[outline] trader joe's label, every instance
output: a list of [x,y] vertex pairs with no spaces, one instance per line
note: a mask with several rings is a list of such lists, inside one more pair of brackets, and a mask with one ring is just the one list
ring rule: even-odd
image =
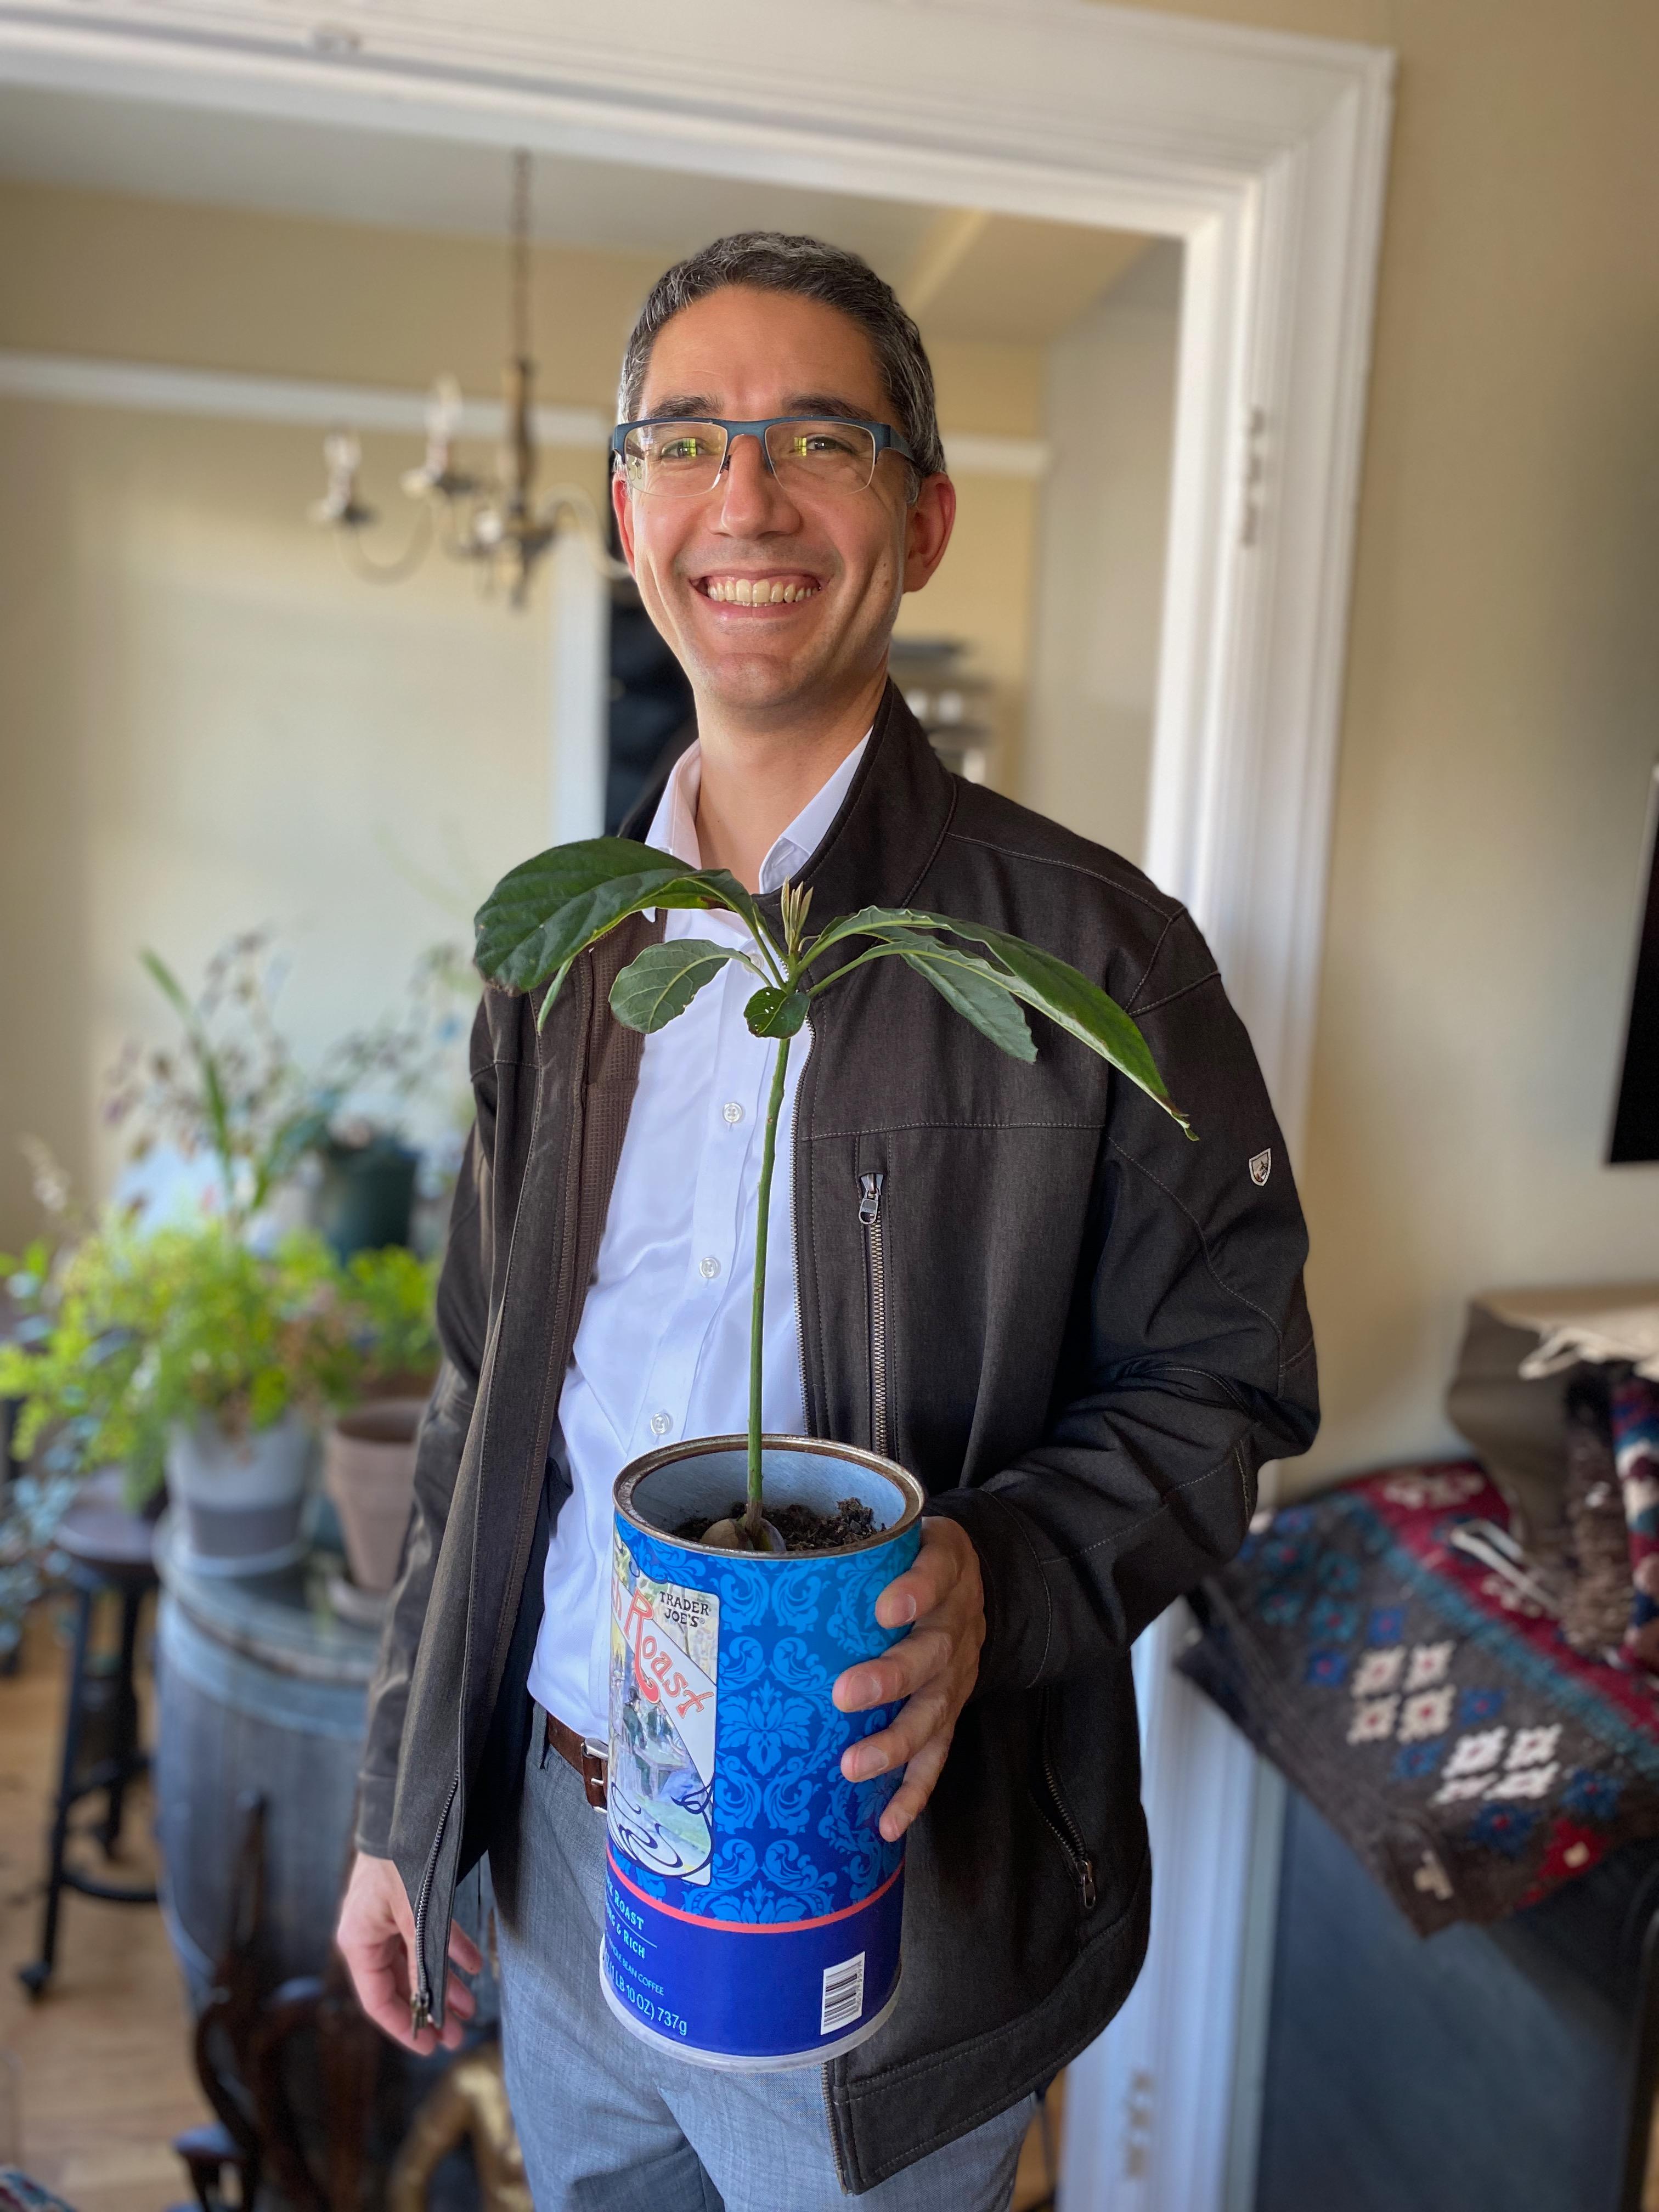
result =
[[706,1885],[710,1876],[720,1600],[704,1592],[644,1577],[620,1538],[614,1540],[611,1651],[611,1753],[608,1794],[610,1833],[619,1850],[654,1873]]

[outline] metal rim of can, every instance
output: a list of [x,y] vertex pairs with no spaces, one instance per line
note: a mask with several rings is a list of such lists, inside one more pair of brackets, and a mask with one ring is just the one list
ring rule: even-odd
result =
[[643,1481],[668,1464],[720,1452],[747,1453],[748,1437],[739,1434],[681,1440],[643,1455],[624,1468],[613,1485],[613,1502],[617,1514],[635,1528],[653,1540],[714,1559],[743,1558],[746,1561],[782,1565],[804,1559],[825,1560],[857,1554],[890,1542],[909,1528],[923,1512],[927,1495],[917,1478],[896,1462],[863,1449],[816,1437],[763,1434],[762,1440],[763,1458],[769,1451],[843,1459],[884,1479],[897,1490],[904,1504],[897,1519],[854,1543],[807,1553],[733,1553],[679,1536],[645,1518],[633,1507],[634,1492]]

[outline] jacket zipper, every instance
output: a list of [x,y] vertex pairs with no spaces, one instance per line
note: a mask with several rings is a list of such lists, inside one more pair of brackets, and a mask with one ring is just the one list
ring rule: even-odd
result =
[[425,1943],[425,1923],[437,1863],[447,1827],[459,1788],[459,1774],[453,1779],[428,1856],[416,1903],[414,1917],[415,1948],[418,1979],[410,2006],[411,2033],[416,2033],[432,2023],[432,1992],[426,1966]]
[[836,2130],[831,2089],[831,2081],[834,2062],[825,2063],[821,2070],[821,2093],[830,2142],[839,2179],[844,2191],[850,2193],[851,2177]]
[[889,1419],[884,1236],[881,1212],[885,1174],[876,1171],[860,1173],[859,1218],[864,1230],[868,1302],[872,1449],[878,1456],[889,1456]]
[[1048,1703],[1045,1692],[1040,1723],[1042,1752],[1042,1771],[1048,1802],[1042,1814],[1070,1864],[1079,1888],[1084,1914],[1092,1913],[1098,1901],[1096,1869],[1085,1840],[1065,1805],[1053,1764],[1048,1740]]

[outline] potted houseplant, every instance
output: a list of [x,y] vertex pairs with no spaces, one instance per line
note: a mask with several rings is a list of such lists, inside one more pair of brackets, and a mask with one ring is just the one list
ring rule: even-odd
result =
[[[751,1034],[776,1042],[760,1165],[747,1437],[684,1441],[632,1462],[616,1481],[606,1933],[601,1983],[613,2013],[647,2042],[714,2065],[781,2066],[830,2057],[873,2033],[897,1996],[903,1850],[878,1826],[897,1774],[854,1785],[839,1772],[846,1745],[888,1724],[893,1708],[843,1716],[830,1697],[838,1673],[897,1640],[875,1622],[875,1598],[916,1556],[924,1493],[914,1475],[876,1452],[761,1433],[761,1352],[769,1200],[788,1053],[817,995],[867,962],[898,957],[998,1048],[1028,1063],[1036,1054],[1024,1009],[1031,1006],[1115,1066],[1182,1123],[1132,1019],[1090,980],[1051,954],[981,924],[918,911],[868,907],[808,934],[810,894],[785,884],[775,934],[752,896],[728,872],[691,870],[669,854],[629,841],[600,838],[554,848],[503,878],[477,916],[477,963],[488,981],[526,993],[546,986],[541,1022],[575,958],[631,914],[658,908],[726,909],[748,928],[748,945],[692,939],[651,944],[619,973],[609,998],[616,1018],[647,1034],[664,1026],[732,961],[750,971],[757,987],[744,1010]],[[879,1187],[867,1195],[867,1226],[879,1236]]]
[[206,1204],[246,1232],[293,1182],[307,1185],[310,1219],[343,1262],[357,1251],[410,1243],[421,1156],[399,1133],[407,1109],[436,1103],[465,1030],[459,1003],[464,962],[451,947],[434,946],[417,960],[401,1008],[374,1026],[338,1039],[313,1072],[301,1066],[277,1024],[276,1004],[284,964],[269,933],[257,929],[235,935],[213,954],[194,999],[157,952],[143,951],[140,962],[179,1024],[177,1042],[152,1048],[130,1040],[110,1073],[102,1108],[108,1123],[128,1126],[127,1157],[135,1165],[158,1155],[211,1164]]
[[354,1589],[372,1601],[381,1599],[393,1583],[412,1500],[416,1439],[438,1355],[434,1316],[435,1267],[398,1245],[355,1253],[343,1271],[343,1310],[356,1364],[355,1382],[340,1378],[356,1401],[337,1413],[324,1432],[324,1486],[338,1514]]
[[46,1588],[46,1565],[59,1522],[78,1493],[84,1472],[72,1425],[27,1455],[14,1450],[24,1383],[32,1370],[33,1348],[49,1336],[52,1324],[46,1305],[52,1264],[50,1248],[42,1238],[17,1255],[0,1255],[0,1456],[18,1462],[0,1489],[0,1667],[15,1659],[28,1609]]
[[362,1116],[337,1115],[311,1147],[319,1171],[312,1201],[312,1218],[342,1261],[363,1252],[409,1244],[420,1157],[393,1132]]
[[25,1352],[0,1352],[0,1389],[22,1399],[16,1448],[27,1453],[49,1425],[73,1424],[82,1465],[121,1464],[132,1504],[142,1504],[164,1484],[182,1516],[190,1563],[204,1573],[245,1574],[271,1571],[302,1552],[300,1521],[316,1421],[350,1358],[334,1261],[316,1237],[287,1238],[270,1253],[255,1252],[222,1220],[145,1235],[115,1219],[89,1234],[67,1256],[54,1289],[50,1326]]

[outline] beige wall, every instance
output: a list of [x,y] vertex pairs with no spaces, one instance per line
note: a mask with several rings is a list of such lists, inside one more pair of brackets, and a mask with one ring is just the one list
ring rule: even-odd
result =
[[1310,1280],[1328,1410],[1316,1454],[1291,1471],[1299,1483],[1449,1441],[1437,1406],[1468,1292],[1483,1285],[1651,1276],[1659,1241],[1659,1169],[1601,1167],[1639,870],[1644,793],[1659,742],[1659,237],[1655,155],[1659,9],[1640,0],[1211,0],[1192,9],[1164,9],[1391,45],[1401,60],[1360,518],[1328,928],[1310,1136],[1300,1166],[1316,1247]]
[[1169,506],[1182,249],[1163,242],[1146,252],[1128,276],[1048,350],[1045,428],[1052,448],[1065,459],[1045,482],[1037,528],[1034,636],[1017,795],[1082,834],[1138,861],[1144,849]]
[[[299,432],[11,403],[0,417],[0,714],[6,802],[0,812],[0,1243],[32,1224],[15,1135],[38,1133],[86,1181],[106,1181],[111,1155],[96,1143],[93,1109],[98,1079],[128,1033],[164,1036],[168,1024],[136,956],[150,945],[193,981],[213,947],[240,927],[276,925],[295,955],[282,1012],[306,1054],[392,1008],[418,950],[441,939],[466,940],[466,908],[500,868],[522,855],[547,813],[548,659],[544,615],[517,621],[477,601],[469,579],[434,570],[386,592],[348,578],[335,549],[302,520],[316,441]],[[448,908],[410,878],[418,874],[453,890]],[[374,454],[386,480],[394,456]]]
[[[392,589],[358,582],[304,512],[322,485],[318,436],[297,429],[5,400],[0,421],[0,1250],[37,1223],[16,1134],[43,1135],[86,1185],[106,1183],[112,1152],[94,1116],[99,1078],[126,1034],[165,1035],[167,1022],[135,957],[149,944],[190,977],[233,930],[272,922],[294,947],[284,1021],[309,1053],[387,1008],[422,946],[468,933],[465,916],[498,872],[542,842],[549,817],[550,655],[544,582],[525,615],[480,601],[469,578],[437,562]],[[0,347],[419,388],[447,366],[474,392],[493,389],[504,341],[504,254],[496,244],[7,185],[0,187]],[[936,583],[904,611],[908,629],[975,639],[1010,709],[1024,672],[1034,486],[1020,480],[964,478],[958,541]],[[545,399],[610,410],[622,341],[658,263],[645,257],[547,249],[536,257],[537,328]],[[1042,362],[1035,349],[955,339],[936,349],[945,422],[955,428],[1021,435],[1041,428]],[[406,527],[397,475],[416,457],[412,440],[366,440],[366,485],[396,544]],[[545,471],[604,492],[601,455],[552,453]]]

